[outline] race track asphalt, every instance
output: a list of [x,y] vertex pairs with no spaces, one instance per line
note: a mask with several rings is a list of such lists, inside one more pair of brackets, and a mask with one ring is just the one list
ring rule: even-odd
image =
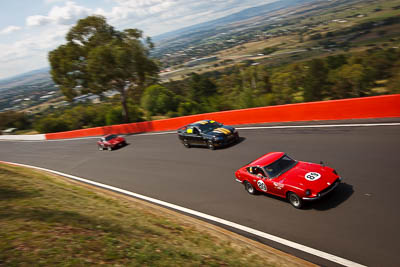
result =
[[[368,127],[295,128],[281,129],[258,129],[238,130],[242,138],[241,143],[213,151],[203,148],[185,148],[179,141],[176,134],[148,135],[127,135],[128,146],[110,152],[97,150],[96,139],[32,142],[0,141],[0,160],[37,166],[63,172],[124,189],[205,213],[234,222],[332,254],[367,266],[400,266],[400,229],[399,197],[400,185],[400,126],[375,126]],[[344,183],[331,194],[317,202],[311,203],[301,210],[297,210],[284,200],[266,195],[250,196],[234,178],[234,172],[240,167],[270,151],[284,151],[294,159],[319,163],[322,159],[326,165],[335,168],[344,179]],[[251,238],[323,266],[336,266],[332,262],[292,249],[271,241],[245,234]]]

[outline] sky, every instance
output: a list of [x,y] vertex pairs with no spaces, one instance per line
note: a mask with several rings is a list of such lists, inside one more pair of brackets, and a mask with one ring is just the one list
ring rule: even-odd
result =
[[277,0],[77,0],[73,1],[67,0],[0,0],[0,80],[5,78],[49,66],[47,58],[48,52],[65,43],[65,36],[69,29],[74,26],[79,19],[96,14],[105,16],[109,24],[120,30],[128,28],[137,28],[143,31],[146,36],[152,36],[222,17],[252,7],[276,1]]

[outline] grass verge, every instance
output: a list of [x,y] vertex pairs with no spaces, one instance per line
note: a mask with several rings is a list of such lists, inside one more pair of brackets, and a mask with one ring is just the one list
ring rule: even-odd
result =
[[85,185],[79,184],[51,174],[0,163],[0,266],[61,265],[65,266],[88,265],[163,266],[302,266],[311,264],[217,227],[154,205]]

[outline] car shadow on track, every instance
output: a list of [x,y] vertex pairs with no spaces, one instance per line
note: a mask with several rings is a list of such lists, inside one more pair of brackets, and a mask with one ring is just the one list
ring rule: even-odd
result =
[[220,150],[227,149],[240,144],[241,143],[245,140],[247,139],[244,137],[239,137],[238,141],[234,142],[224,146],[216,148],[218,149],[216,150]]
[[126,145],[120,146],[113,150],[118,150],[126,147],[130,145],[131,144],[126,142],[125,144]]
[[[307,210],[311,210],[311,209],[323,211],[335,208],[345,201],[350,198],[353,193],[354,193],[353,186],[346,183],[341,183],[336,189],[329,194],[318,200],[314,201],[305,201],[303,207],[300,209]],[[265,193],[260,193],[257,195],[275,199],[281,201],[286,201],[290,205],[287,200],[277,196],[272,195]]]
[[[243,137],[239,137],[239,140],[235,142],[219,147],[216,147],[215,151],[216,150],[221,150],[228,149],[241,143],[247,138]],[[210,149],[205,145],[195,145],[191,144],[191,148],[195,148]]]
[[334,208],[335,208],[348,199],[349,199],[354,192],[353,186],[349,184],[345,183],[341,183],[336,189],[329,194],[317,201],[308,203],[307,202],[303,209],[313,209],[322,211],[324,210],[328,210]]
[[126,148],[124,147],[131,145],[128,143],[124,144],[126,145],[119,146],[115,148],[108,152],[111,152],[119,150],[123,148]]

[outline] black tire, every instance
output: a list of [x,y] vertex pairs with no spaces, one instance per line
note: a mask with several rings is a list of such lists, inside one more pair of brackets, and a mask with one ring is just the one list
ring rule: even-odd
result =
[[207,147],[212,150],[215,150],[215,146],[212,140],[208,140],[207,143]]
[[254,195],[257,193],[256,189],[247,181],[245,181],[244,184],[245,189],[249,194]]
[[110,146],[108,146],[107,149],[108,151],[112,151],[112,147]]
[[288,200],[292,206],[298,209],[301,209],[303,205],[303,200],[296,194],[292,192],[289,192],[287,196]]
[[101,151],[105,149],[100,145],[98,145],[98,149]]
[[185,139],[183,140],[183,144],[186,148],[190,148],[191,147],[187,140]]

